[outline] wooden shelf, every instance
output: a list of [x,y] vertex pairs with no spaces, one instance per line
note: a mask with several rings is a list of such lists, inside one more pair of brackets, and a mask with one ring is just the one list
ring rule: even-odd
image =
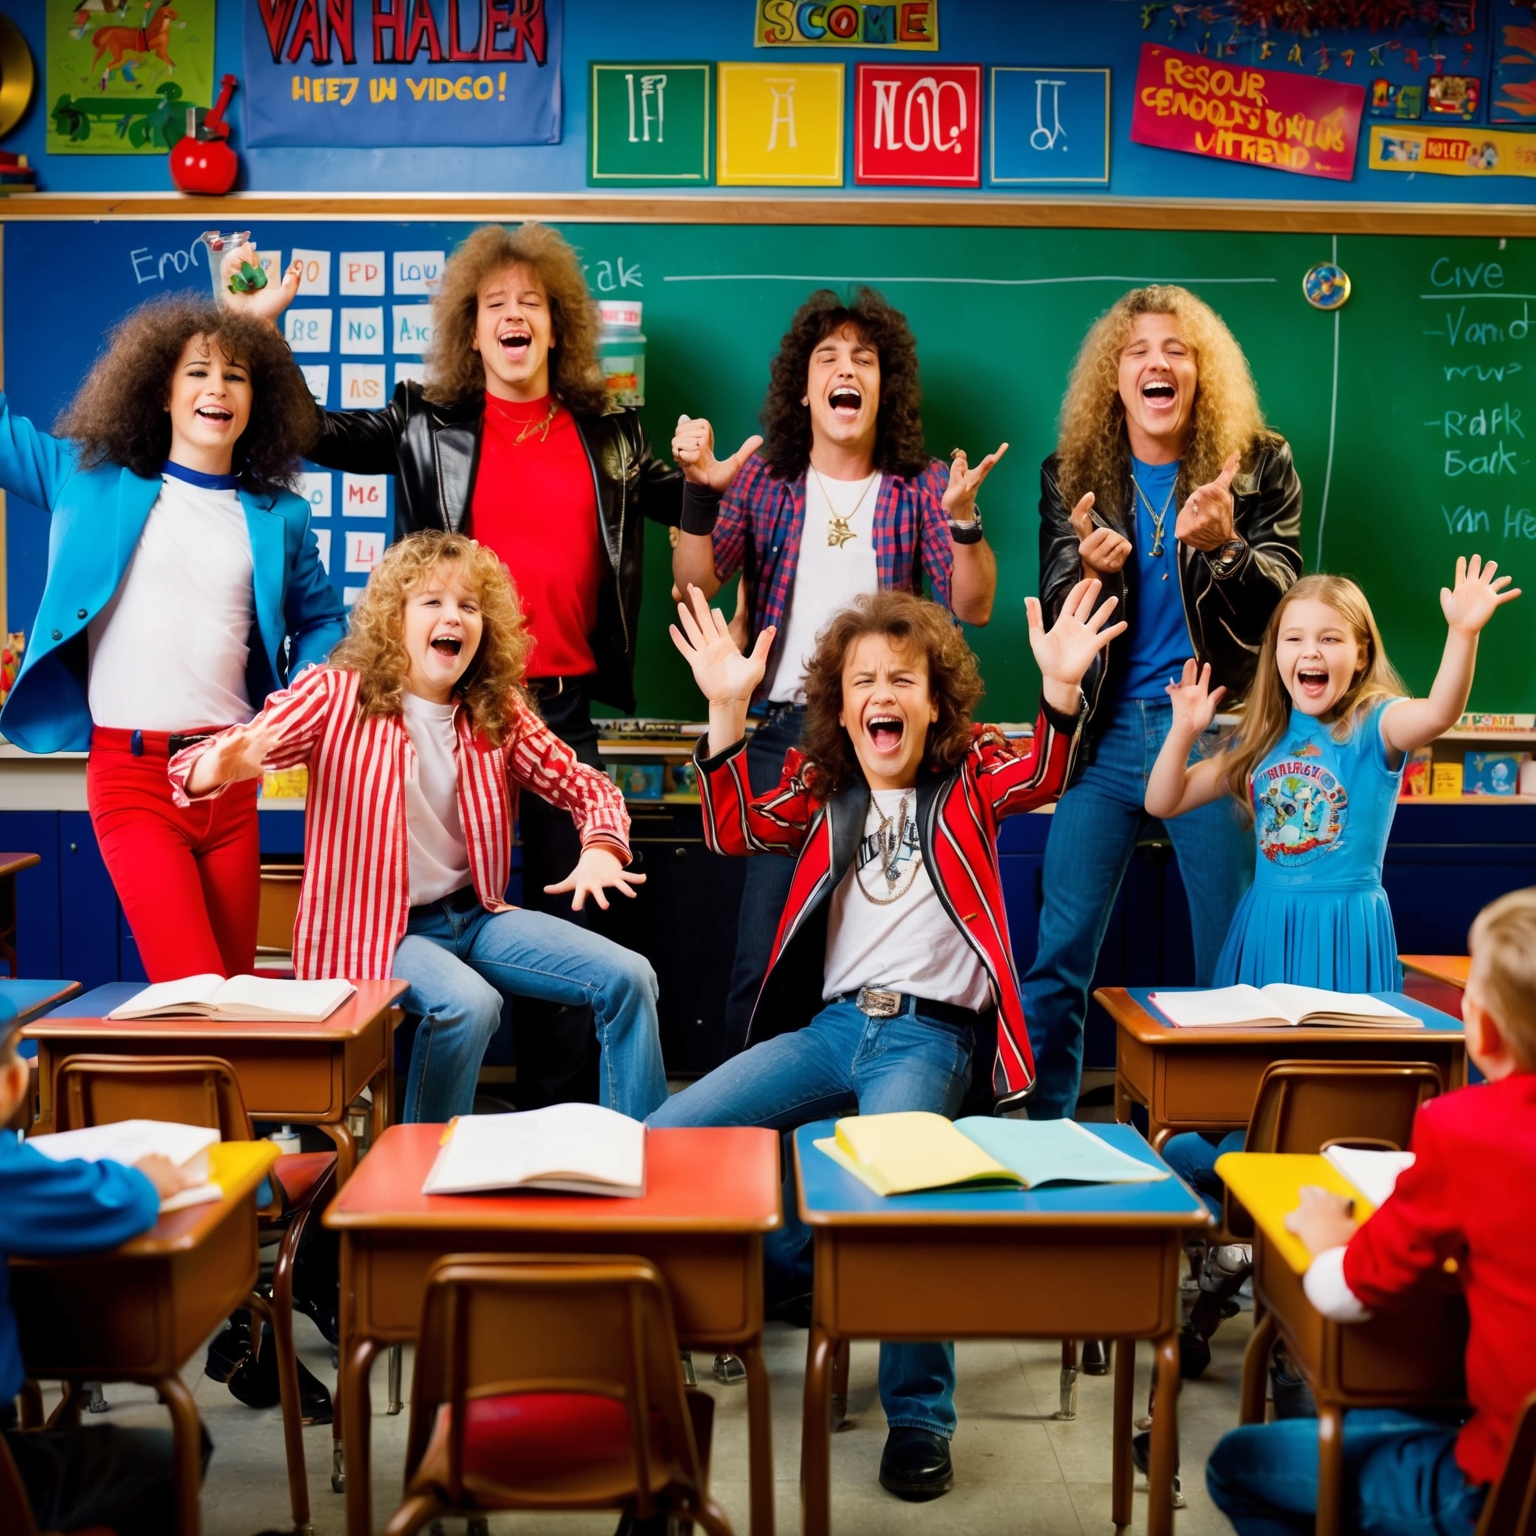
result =
[[1421,795],[1417,796],[1399,796],[1397,804],[1402,806],[1492,806],[1536,805],[1536,796],[1518,795],[1470,795],[1448,796]]
[[1454,729],[1443,734],[1437,741],[1491,744],[1524,743],[1536,743],[1536,730],[1521,729],[1501,730],[1458,730]]

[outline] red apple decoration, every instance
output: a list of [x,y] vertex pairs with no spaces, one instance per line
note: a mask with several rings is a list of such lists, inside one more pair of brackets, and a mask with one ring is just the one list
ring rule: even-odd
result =
[[220,95],[212,110],[198,123],[199,109],[188,109],[188,133],[172,149],[170,157],[171,176],[176,187],[187,194],[220,195],[231,190],[237,178],[239,167],[238,157],[228,142],[231,130],[224,117],[237,83],[236,76],[226,75],[222,78]]

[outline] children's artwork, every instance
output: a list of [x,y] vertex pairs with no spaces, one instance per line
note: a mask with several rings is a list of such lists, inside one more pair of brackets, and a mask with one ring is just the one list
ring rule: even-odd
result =
[[843,125],[844,65],[791,63],[772,65],[721,62],[718,67],[717,183],[724,185],[799,186],[841,186],[843,182]]
[[1273,69],[1215,62],[1205,57],[1150,44],[1143,45],[1134,100],[1130,138],[1141,144],[1328,179],[1352,180],[1365,93],[1363,87]]
[[1536,120],[1536,7],[1531,0],[1493,0],[1492,15],[1493,36],[1491,90],[1489,121],[1495,123],[1528,123]]
[[1517,793],[1521,756],[1515,753],[1487,753],[1469,752],[1464,756],[1463,793],[1471,795],[1512,796]]
[[713,65],[706,63],[594,63],[590,65],[588,185],[607,184],[702,185],[710,183]]
[[756,47],[850,47],[934,51],[939,47],[939,0],[828,0],[824,3],[805,4],[798,0],[756,0],[754,43]]
[[1478,127],[1375,126],[1371,127],[1369,166],[1374,169],[1466,176],[1507,176],[1536,177],[1536,135]]
[[956,65],[860,63],[856,76],[855,182],[862,185],[980,186],[981,66]]
[[1424,87],[1422,83],[1394,83],[1379,75],[1371,83],[1368,100],[1368,112],[1371,117],[1404,120],[1417,120],[1422,117],[1424,109]]
[[1000,66],[990,69],[990,131],[989,180],[996,185],[1031,183],[1108,183],[1109,175],[1110,70],[1095,68],[1043,68]]
[[1433,118],[1448,118],[1469,122],[1477,117],[1481,99],[1481,81],[1473,76],[1438,74],[1430,77],[1426,83],[1426,116]]
[[187,108],[211,105],[214,79],[214,0],[86,0],[56,2],[46,6],[47,152],[51,154],[166,154],[187,132]]
[[244,5],[244,76],[249,144],[263,146],[437,146],[559,143],[561,134],[560,82],[563,0],[396,0],[392,7],[338,4],[331,0],[261,0]]

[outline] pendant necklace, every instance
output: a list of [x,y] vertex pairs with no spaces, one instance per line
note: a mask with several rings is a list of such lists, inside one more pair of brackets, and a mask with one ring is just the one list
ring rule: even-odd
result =
[[[1131,477],[1136,492],[1152,520],[1153,532],[1153,542],[1149,553],[1152,558],[1161,558],[1163,553],[1165,526],[1177,488],[1177,474],[1171,487],[1161,513],[1155,510],[1133,473]],[[1165,582],[1169,577],[1165,567],[1160,578]]]
[[878,472],[870,476],[853,507],[846,515],[839,513],[828,488],[827,483],[812,464],[811,472],[815,475],[829,509],[830,515],[827,526],[827,542],[830,547],[839,548],[859,537],[850,525],[853,518],[857,516],[870,491],[879,478]]
[[903,884],[900,863],[912,794],[906,791],[901,799],[893,831],[893,818],[882,811],[877,802],[871,800],[880,823],[874,835],[884,878],[886,895],[873,894],[864,884],[861,869],[856,869],[855,878],[861,892],[870,903],[877,905],[889,905],[901,898],[911,889],[922,861],[920,852],[915,850],[908,863]]
[[530,420],[523,424],[522,429],[513,441],[514,446],[521,445],[533,432],[539,432],[542,441],[547,442],[548,433],[558,408],[558,401],[551,392],[548,412],[542,420]]

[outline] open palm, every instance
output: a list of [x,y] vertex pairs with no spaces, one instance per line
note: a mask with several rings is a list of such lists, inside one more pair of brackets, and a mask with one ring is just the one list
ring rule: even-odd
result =
[[689,663],[699,689],[711,703],[748,700],[764,676],[768,654],[776,631],[772,626],[762,630],[752,650],[744,656],[731,634],[725,614],[711,607],[700,589],[689,583],[685,601],[678,605],[679,624],[669,627],[674,644]]
[[1203,734],[1211,725],[1219,702],[1226,692],[1225,687],[1210,688],[1211,667],[1208,662],[1201,668],[1192,657],[1184,662],[1181,680],[1168,683],[1166,691],[1172,703],[1174,725],[1194,735]]
[[1026,598],[1030,645],[1044,679],[1076,687],[1098,652],[1127,627],[1124,621],[1104,628],[1118,601],[1113,596],[1094,608],[1102,587],[1100,581],[1093,579],[1080,581],[1070,591],[1056,622],[1049,631],[1045,630],[1039,600],[1033,597]]
[[1476,553],[1469,558],[1458,556],[1454,588],[1441,590],[1440,599],[1443,613],[1449,628],[1473,637],[1484,627],[1499,606],[1520,596],[1520,589],[1510,587],[1513,578],[1507,575],[1495,578],[1497,563],[1489,560],[1485,565]]

